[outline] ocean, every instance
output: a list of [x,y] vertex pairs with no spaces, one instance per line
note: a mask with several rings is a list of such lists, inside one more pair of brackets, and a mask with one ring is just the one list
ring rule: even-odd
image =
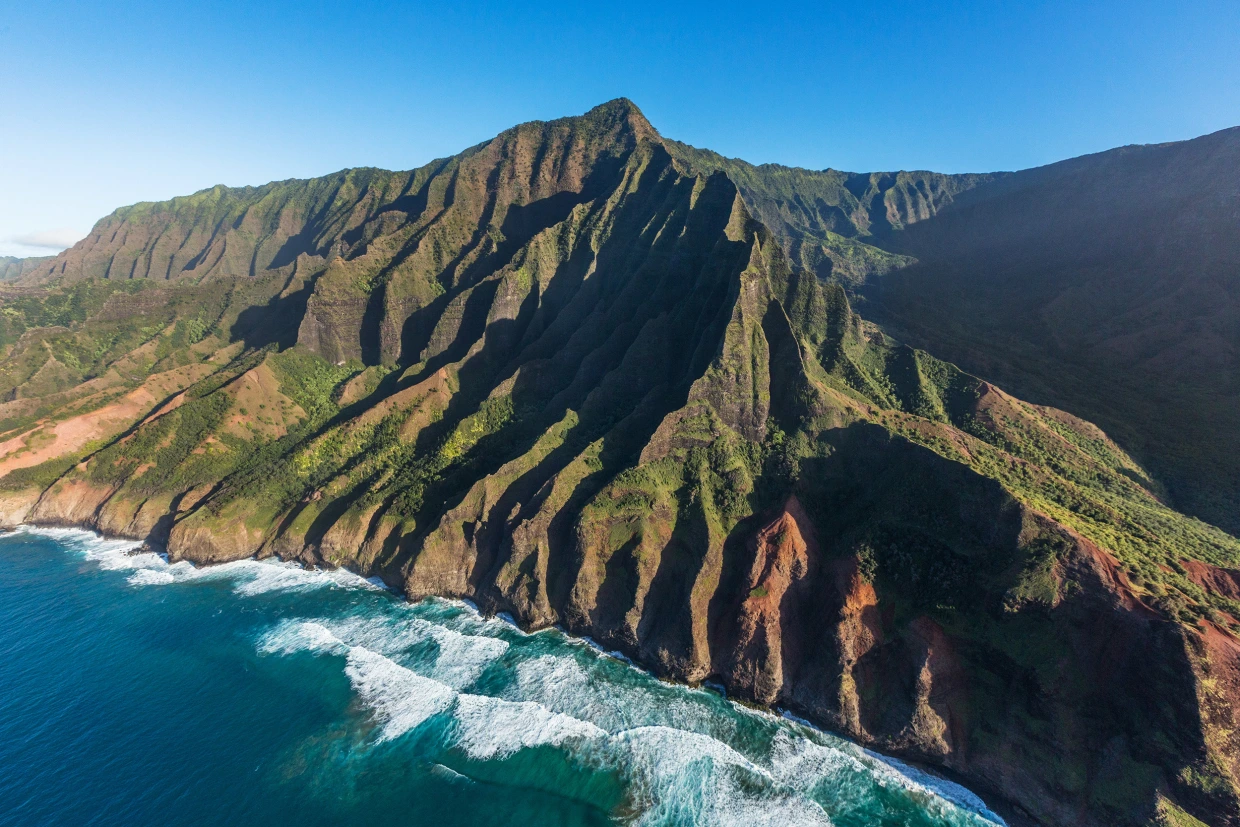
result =
[[467,602],[431,600],[413,604],[355,575],[252,560],[201,569],[135,551],[138,545],[77,530],[24,528],[0,535],[0,825],[540,825],[857,825],[983,825],[1004,823],[968,790],[788,718],[748,709],[711,690],[672,685],[557,629],[526,634],[503,618],[483,618]]

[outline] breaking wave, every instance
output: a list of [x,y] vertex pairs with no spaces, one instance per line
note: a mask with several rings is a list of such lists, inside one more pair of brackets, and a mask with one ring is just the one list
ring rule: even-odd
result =
[[433,599],[409,605],[361,577],[342,571],[313,571],[288,563],[248,560],[204,568],[170,562],[130,541],[107,540],[84,530],[21,528],[50,538],[105,570],[122,573],[133,589],[222,584],[242,599],[274,601],[253,638],[258,658],[311,658],[344,678],[355,707],[354,728],[364,761],[368,750],[407,751],[409,762],[423,762],[429,774],[458,780],[487,775],[509,784],[536,783],[537,777],[618,778],[624,794],[614,817],[636,825],[819,825],[867,823],[960,826],[1004,823],[977,796],[960,786],[792,720],[744,709],[711,691],[667,684],[589,644],[555,631],[528,635],[502,619],[484,618],[467,602]]

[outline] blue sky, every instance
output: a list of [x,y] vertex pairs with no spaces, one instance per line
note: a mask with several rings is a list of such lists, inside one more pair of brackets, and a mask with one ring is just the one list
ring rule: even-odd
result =
[[1240,2],[1224,2],[918,3],[710,4],[481,4],[282,2],[0,1],[0,254],[44,254],[85,234],[96,219],[120,205],[187,193],[219,183],[237,185],[321,174],[351,165],[410,168],[481,141],[517,122],[576,114],[617,95],[633,98],[662,134],[752,161],[859,170],[925,168],[948,172],[1024,168],[1119,145],[1183,139],[1240,124]]

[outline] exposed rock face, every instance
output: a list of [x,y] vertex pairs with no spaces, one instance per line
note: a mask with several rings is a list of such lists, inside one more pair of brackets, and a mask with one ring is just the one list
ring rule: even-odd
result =
[[[796,635],[804,630],[795,618],[783,619],[782,608],[793,599],[789,591],[805,581],[809,574],[812,554],[814,568],[822,566],[821,553],[813,534],[812,522],[795,497],[791,497],[775,519],[759,530],[750,542],[752,561],[749,572],[742,582],[745,596],[735,617],[735,650],[722,670],[728,684],[744,695],[764,704],[772,704],[779,700],[784,681],[784,650],[795,652],[801,647]],[[786,625],[792,637],[785,642],[783,632]]]
[[25,491],[7,492],[0,499],[0,526],[11,527],[25,523],[41,492],[37,489],[26,489]]
[[[460,155],[406,174],[367,170],[249,190],[221,190],[118,212],[45,270],[91,311],[61,328],[31,328],[9,350],[0,379],[18,388],[57,358],[69,379],[46,376],[47,392],[0,411],[0,461],[46,443],[64,406],[79,418],[147,387],[152,404],[95,444],[13,471],[0,482],[0,520],[79,524],[162,543],[173,558],[209,563],[265,554],[379,575],[411,597],[460,595],[535,628],[557,623],[626,652],[662,675],[686,681],[719,680],[742,699],[786,707],[864,742],[950,768],[1050,824],[1139,824],[1174,805],[1215,824],[1240,825],[1236,722],[1240,669],[1226,565],[1240,564],[1240,541],[1167,509],[1144,470],[1094,426],[1056,410],[1027,404],[925,353],[893,342],[854,313],[844,290],[805,271],[786,234],[768,229],[726,164],[711,164],[660,138],[631,104],[617,100],[576,119],[522,125]],[[841,177],[837,205],[858,234],[930,219],[978,180]],[[131,290],[76,279],[120,274],[172,278],[173,285]],[[112,353],[87,370],[78,354]]]

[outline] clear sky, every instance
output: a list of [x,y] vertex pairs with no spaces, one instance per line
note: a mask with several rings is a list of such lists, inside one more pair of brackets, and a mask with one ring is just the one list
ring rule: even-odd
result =
[[662,134],[750,161],[857,170],[924,168],[949,172],[1023,168],[1124,144],[1179,140],[1240,124],[1240,2],[881,2],[783,4],[601,3],[472,3],[274,2],[0,0],[0,254],[46,254],[84,235],[96,219],[120,205],[192,192],[219,183],[236,185],[320,174],[349,166],[413,167],[477,143],[518,122],[576,114],[617,95],[634,99]]

